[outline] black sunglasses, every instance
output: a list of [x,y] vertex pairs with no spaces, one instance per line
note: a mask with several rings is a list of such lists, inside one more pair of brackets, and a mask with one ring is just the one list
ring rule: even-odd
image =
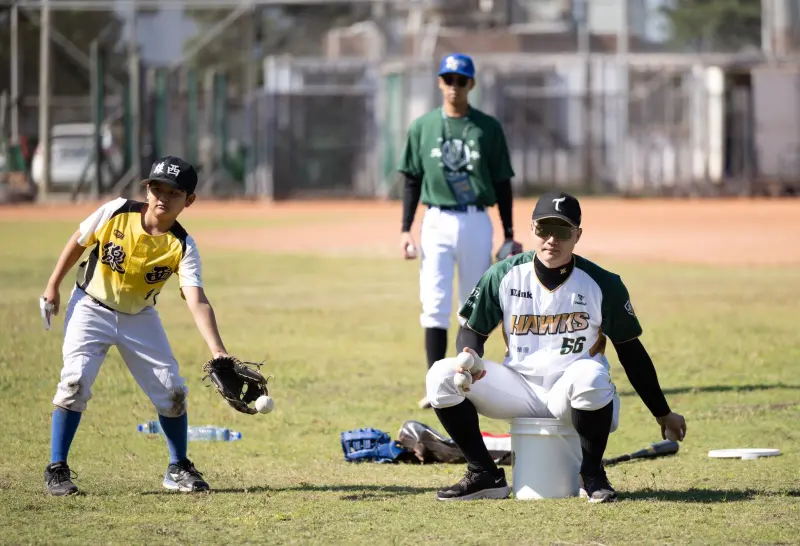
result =
[[569,240],[576,228],[568,226],[549,224],[536,224],[534,227],[534,231],[537,237],[544,239],[548,239],[552,236],[557,239],[562,240]]
[[462,87],[466,87],[470,79],[465,76],[458,74],[446,74],[442,76],[442,78],[445,84],[449,86]]

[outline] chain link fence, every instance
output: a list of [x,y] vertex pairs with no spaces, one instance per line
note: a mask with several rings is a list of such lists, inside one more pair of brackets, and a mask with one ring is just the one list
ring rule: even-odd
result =
[[[429,47],[424,55],[335,59],[324,57],[319,46],[327,32],[367,13],[327,11],[330,21],[297,10],[289,20],[245,5],[200,10],[138,9],[130,2],[118,10],[54,11],[50,125],[93,124],[99,117],[112,136],[122,166],[102,183],[105,194],[123,193],[133,188],[132,183],[159,155],[182,155],[197,166],[201,180],[199,191],[208,195],[285,199],[316,197],[398,198],[403,186],[396,170],[411,120],[442,104],[435,76],[439,59]],[[504,126],[516,175],[512,181],[516,194],[531,194],[554,187],[587,193],[634,195],[710,195],[783,191],[800,179],[800,140],[795,137],[800,115],[775,106],[800,104],[795,65],[761,71],[765,61],[753,39],[752,16],[747,16],[744,34],[731,42],[730,32],[704,33],[702,42],[672,53],[631,52],[624,57],[594,52],[590,57],[575,53],[474,53],[479,78],[469,100],[476,107],[496,116]],[[21,10],[18,117],[21,152],[30,164],[37,146],[39,127],[38,11],[26,8]],[[8,156],[10,115],[14,101],[6,88],[0,145]],[[95,42],[104,47],[102,74],[90,52]],[[0,28],[8,20],[0,9]],[[291,50],[297,55],[266,54]]]
[[[750,73],[731,56],[704,60],[690,56],[630,56],[625,74],[616,56],[593,56],[590,64],[577,55],[538,56],[476,55],[478,85],[469,96],[472,105],[496,116],[504,127],[516,175],[512,183],[517,194],[531,194],[552,188],[603,194],[646,195],[713,195],[730,191],[726,182],[751,175],[754,166],[753,119],[750,83],[737,81],[738,73]],[[397,60],[391,62],[284,58],[267,60],[265,88],[249,103],[256,122],[250,128],[251,141],[256,142],[248,193],[277,199],[305,195],[334,195],[398,197],[402,189],[396,169],[411,121],[441,104],[433,61]]]

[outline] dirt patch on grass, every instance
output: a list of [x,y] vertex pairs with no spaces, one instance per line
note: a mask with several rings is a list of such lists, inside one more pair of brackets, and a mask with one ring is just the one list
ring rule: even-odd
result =
[[[583,255],[637,261],[706,264],[758,264],[763,265],[800,264],[800,203],[792,200],[650,200],[586,199],[582,202],[584,234],[576,250]],[[237,218],[257,216],[276,220],[275,224],[267,227],[238,227],[196,230],[195,237],[209,247],[255,249],[266,251],[334,254],[399,255],[397,243],[400,227],[401,207],[399,203],[301,202],[282,205],[245,205],[241,209],[227,208]],[[514,222],[518,240],[530,249],[530,217],[535,201],[518,198],[514,204]],[[502,242],[501,225],[495,208],[489,212],[495,227],[495,248]],[[419,207],[413,231],[417,241],[424,208]],[[304,217],[301,224],[281,225],[280,218]],[[211,207],[201,214],[220,214]]]
[[[792,199],[670,200],[587,199],[582,200],[584,233],[576,251],[586,256],[636,261],[736,265],[800,265],[800,202]],[[198,202],[181,217],[202,248],[335,255],[399,255],[397,244],[400,226],[401,206],[399,202],[367,201],[304,201],[273,203],[235,201],[217,202]],[[97,207],[93,202],[71,205],[32,205],[0,207],[0,221],[80,220]],[[514,205],[514,221],[518,240],[530,249],[529,223],[534,200],[516,199]],[[501,243],[501,225],[494,207],[489,213],[495,226],[496,247]],[[419,207],[414,225],[414,234],[417,239],[424,208]],[[202,226],[205,219],[214,219],[213,227]],[[224,226],[225,220],[231,220],[231,227]]]

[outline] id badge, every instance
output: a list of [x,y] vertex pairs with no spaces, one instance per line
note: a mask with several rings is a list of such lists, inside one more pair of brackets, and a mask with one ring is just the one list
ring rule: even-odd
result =
[[453,193],[456,200],[459,205],[465,205],[474,204],[477,199],[475,192],[471,185],[469,178],[469,174],[464,172],[449,172],[445,171],[444,175]]

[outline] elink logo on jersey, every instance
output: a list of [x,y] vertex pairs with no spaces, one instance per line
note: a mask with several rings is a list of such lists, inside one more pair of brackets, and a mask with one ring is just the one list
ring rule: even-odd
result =
[[510,289],[510,295],[513,297],[532,299],[532,293],[529,291],[523,291],[516,289]]
[[511,335],[550,335],[568,333],[585,330],[589,328],[589,321],[590,317],[589,313],[583,312],[574,312],[555,315],[512,315],[512,320]]

